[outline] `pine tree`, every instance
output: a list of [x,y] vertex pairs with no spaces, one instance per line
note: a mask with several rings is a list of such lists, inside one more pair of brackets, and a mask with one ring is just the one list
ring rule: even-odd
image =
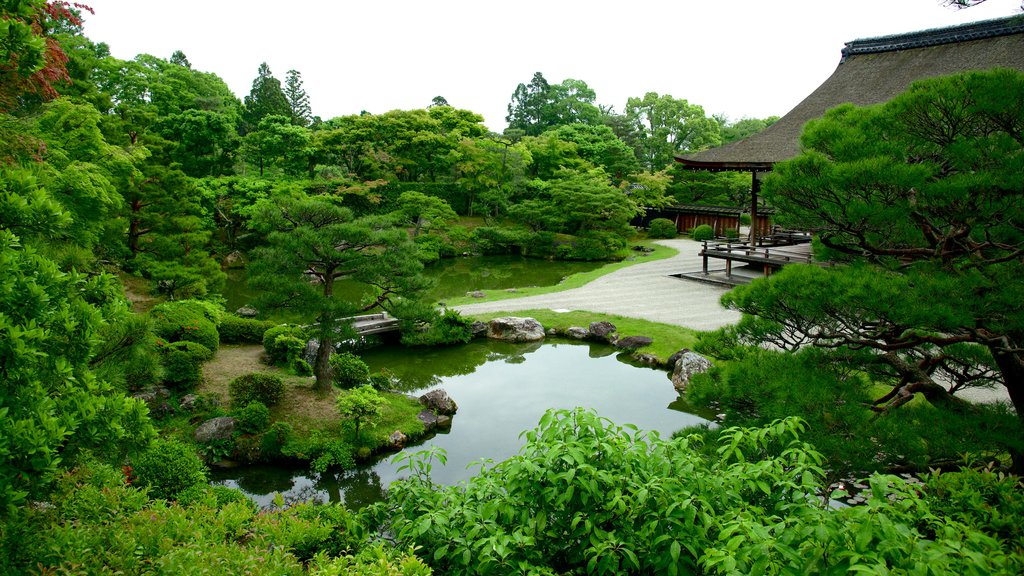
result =
[[260,65],[257,76],[254,80],[250,94],[244,98],[244,107],[242,132],[246,133],[258,126],[260,120],[266,116],[276,114],[291,117],[292,109],[286,96],[281,87],[280,81],[274,77],[268,65],[264,62]]
[[294,124],[302,126],[309,126],[312,120],[312,115],[309,97],[303,87],[303,82],[301,77],[301,73],[294,69],[288,71],[286,76],[285,95],[291,110],[291,119]]

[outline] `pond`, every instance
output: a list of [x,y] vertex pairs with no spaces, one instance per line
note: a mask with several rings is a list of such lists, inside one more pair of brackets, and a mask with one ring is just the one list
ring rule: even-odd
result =
[[[596,269],[607,263],[605,262],[557,261],[507,255],[471,256],[443,259],[425,267],[424,274],[436,282],[427,294],[427,301],[434,302],[457,296],[464,296],[467,292],[477,290],[502,290],[535,286],[554,286],[567,276]],[[223,293],[228,310],[235,310],[252,302],[258,293],[247,287],[245,270],[230,270]],[[335,295],[357,302],[369,290],[364,284],[342,279],[335,284]]]
[[[525,442],[519,433],[535,427],[546,409],[587,407],[618,424],[636,424],[641,430],[656,431],[664,437],[684,427],[708,423],[707,419],[692,413],[674,389],[666,371],[634,366],[621,360],[612,346],[564,341],[527,344],[512,344],[484,340],[463,346],[418,350],[412,354],[408,348],[384,347],[364,352],[363,357],[373,371],[386,367],[403,381],[409,393],[417,395],[441,386],[459,406],[450,429],[406,450],[419,451],[435,445],[447,451],[447,466],[434,466],[432,478],[442,484],[455,484],[470,477],[477,468],[468,466],[486,458],[498,462],[515,454]],[[214,481],[241,489],[263,506],[270,506],[277,492],[287,500],[343,501],[353,509],[381,499],[383,490],[399,476],[391,455],[352,471],[319,475],[306,469],[259,466],[215,472]]]

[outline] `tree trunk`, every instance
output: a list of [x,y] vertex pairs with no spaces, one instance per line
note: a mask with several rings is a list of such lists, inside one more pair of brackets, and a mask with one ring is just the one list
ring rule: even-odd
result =
[[[316,381],[315,387],[318,392],[325,393],[330,391],[332,386],[332,377],[329,359],[333,350],[333,318],[327,318],[322,313],[318,320],[320,331],[320,341],[313,367]],[[321,276],[323,283],[323,297],[329,301],[333,295],[334,269],[328,269]],[[324,308],[330,311],[330,305]]]
[[[1002,343],[999,347],[991,346],[989,348],[1000,371],[1011,402],[1023,427],[1024,427],[1024,359],[1018,354],[1005,350],[1013,347]],[[1015,474],[1024,475],[1024,454],[1019,450],[1009,450],[1012,459],[1011,470]]]

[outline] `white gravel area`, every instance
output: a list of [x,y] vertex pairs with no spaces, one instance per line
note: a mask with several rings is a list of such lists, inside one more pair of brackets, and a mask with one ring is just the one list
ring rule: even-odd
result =
[[633,265],[603,276],[582,287],[555,293],[452,307],[466,315],[532,309],[550,309],[558,311],[587,311],[612,314],[681,326],[698,330],[712,330],[739,321],[739,313],[723,308],[718,301],[728,288],[669,276],[701,269],[702,262],[698,254],[701,244],[689,239],[672,239],[656,241],[679,251],[675,257]]

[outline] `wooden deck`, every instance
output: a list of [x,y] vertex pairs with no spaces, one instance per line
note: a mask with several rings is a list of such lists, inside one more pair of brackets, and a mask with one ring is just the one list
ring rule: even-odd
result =
[[[705,241],[699,254],[702,259],[702,270],[678,275],[681,277],[720,284],[733,285],[746,284],[756,278],[770,275],[787,264],[796,263],[814,263],[810,242],[811,236],[804,232],[784,230],[775,230],[771,235],[760,238],[754,246],[745,241],[733,240],[722,240]],[[724,261],[724,269],[719,268],[711,269],[710,263],[711,259]]]

